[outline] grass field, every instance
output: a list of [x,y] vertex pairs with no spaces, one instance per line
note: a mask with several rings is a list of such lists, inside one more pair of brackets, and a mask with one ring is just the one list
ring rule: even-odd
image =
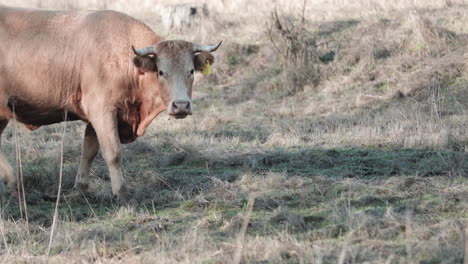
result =
[[[164,113],[155,120],[145,136],[124,147],[123,165],[132,196],[140,205],[134,208],[120,208],[113,204],[107,166],[99,155],[93,164],[91,190],[85,196],[66,197],[61,203],[49,259],[47,253],[60,171],[63,124],[45,127],[31,133],[20,125],[17,129],[27,196],[28,222],[21,212],[16,198],[3,196],[0,223],[0,263],[202,263],[465,263],[468,248],[468,3],[464,1],[358,1],[276,1],[276,7],[268,1],[205,1],[211,14],[193,28],[170,32],[161,25],[160,4],[142,0],[139,8],[122,1],[72,1],[56,4],[52,1],[2,1],[10,5],[50,8],[110,8],[123,11],[143,20],[156,31],[170,39],[179,38],[210,44],[223,40],[210,76],[197,76],[194,94],[194,115],[184,120],[172,120]],[[64,193],[72,188],[79,161],[84,124],[68,123],[64,141],[63,184]],[[2,136],[2,149],[12,164],[16,164],[15,130],[12,122]]]

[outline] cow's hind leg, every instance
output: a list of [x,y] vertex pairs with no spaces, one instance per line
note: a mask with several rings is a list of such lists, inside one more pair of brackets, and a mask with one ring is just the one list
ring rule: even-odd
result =
[[[4,154],[0,151],[0,179],[6,181],[8,190],[11,194],[16,192],[16,185],[17,181],[16,176],[14,173],[13,169],[7,160]],[[0,119],[0,137],[8,123],[8,120],[4,119]]]
[[84,139],[82,149],[82,154],[80,163],[77,175],[75,181],[75,188],[82,191],[86,191],[88,189],[89,181],[90,169],[93,161],[96,156],[99,149],[99,142],[94,129],[91,124],[88,124],[85,131]]

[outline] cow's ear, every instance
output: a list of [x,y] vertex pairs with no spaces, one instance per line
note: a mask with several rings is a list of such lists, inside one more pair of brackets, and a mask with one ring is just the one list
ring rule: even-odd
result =
[[156,56],[154,55],[149,55],[145,56],[135,56],[133,59],[134,66],[137,67],[140,73],[140,74],[144,74],[146,72],[157,72]]
[[194,57],[194,63],[195,69],[199,71],[203,71],[207,64],[208,61],[211,66],[214,62],[214,56],[212,55],[208,52],[199,52],[201,53],[197,53]]

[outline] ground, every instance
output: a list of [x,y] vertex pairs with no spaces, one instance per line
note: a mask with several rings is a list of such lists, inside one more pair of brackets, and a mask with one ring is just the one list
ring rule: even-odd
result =
[[[245,1],[238,5],[225,3],[223,8],[207,0],[210,13],[200,24],[176,32],[163,29],[157,10],[120,9],[144,21],[167,38],[182,38],[206,44],[223,40],[210,76],[197,75],[193,102],[195,115],[183,120],[172,120],[164,113],[154,121],[146,135],[134,143],[124,146],[123,163],[126,179],[138,206],[129,208],[113,204],[107,168],[100,154],[93,165],[91,190],[84,195],[62,197],[50,251],[47,257],[59,177],[62,171],[64,194],[72,188],[77,170],[85,126],[79,122],[63,124],[45,127],[32,132],[12,122],[2,136],[2,150],[16,169],[18,148],[21,153],[21,167],[26,191],[27,211],[16,197],[3,196],[0,214],[0,263],[92,263],[240,263],[463,263],[468,241],[468,25],[466,17],[468,6],[461,1],[434,1],[433,5],[414,0],[411,7],[397,1],[369,1],[353,7],[341,1],[283,3],[258,5]],[[48,7],[49,3],[24,1],[24,5]],[[103,2],[98,8],[120,8]],[[72,8],[72,4],[56,8]]]

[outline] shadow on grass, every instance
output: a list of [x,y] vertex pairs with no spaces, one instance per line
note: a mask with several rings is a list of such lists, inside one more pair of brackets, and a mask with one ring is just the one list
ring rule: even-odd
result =
[[[232,154],[206,157],[203,153],[195,153],[190,149],[179,152],[171,166],[160,167],[156,170],[159,178],[164,179],[164,184],[160,185],[159,190],[175,190],[184,195],[193,196],[201,191],[208,192],[213,184],[212,176],[222,181],[233,182],[239,179],[244,173],[264,174],[271,172],[281,172],[288,176],[312,177],[323,176],[337,179],[348,178],[357,178],[371,180],[379,180],[394,176],[413,176],[428,177],[435,176],[468,175],[468,154],[461,152],[416,150],[412,149],[388,151],[365,149],[331,149],[309,148],[295,148],[291,149],[278,149],[261,153],[247,154]],[[155,186],[145,186],[148,190],[139,190],[143,195],[140,199],[150,198],[150,190]]]
[[[402,150],[378,150],[358,148],[344,149],[300,148],[287,148],[255,153],[232,153],[221,155],[209,155],[185,146],[175,146],[168,142],[163,142],[156,146],[150,146],[144,143],[138,142],[128,147],[124,166],[133,197],[140,202],[141,208],[151,208],[159,210],[166,208],[176,208],[199,193],[209,193],[214,185],[213,177],[221,181],[234,182],[246,173],[263,174],[270,172],[280,172],[288,176],[308,177],[353,178],[372,180],[379,180],[394,176],[418,176],[423,177],[461,175],[465,177],[468,175],[468,154],[463,152],[406,149]],[[24,170],[26,184],[29,215],[31,221],[43,226],[50,225],[53,213],[54,201],[43,199],[42,194],[55,195],[54,183],[58,170],[45,168],[45,163],[42,158],[40,161],[32,161]],[[90,193],[89,197],[62,203],[60,208],[61,214],[73,221],[80,221],[89,217],[106,215],[115,210],[109,189],[107,195]],[[64,155],[71,160],[65,160],[64,181],[64,192],[72,187],[78,162],[73,155]],[[17,203],[10,198],[11,203],[3,208],[2,218],[20,219],[20,214]],[[93,167],[99,180],[109,181],[104,161],[99,157]]]

